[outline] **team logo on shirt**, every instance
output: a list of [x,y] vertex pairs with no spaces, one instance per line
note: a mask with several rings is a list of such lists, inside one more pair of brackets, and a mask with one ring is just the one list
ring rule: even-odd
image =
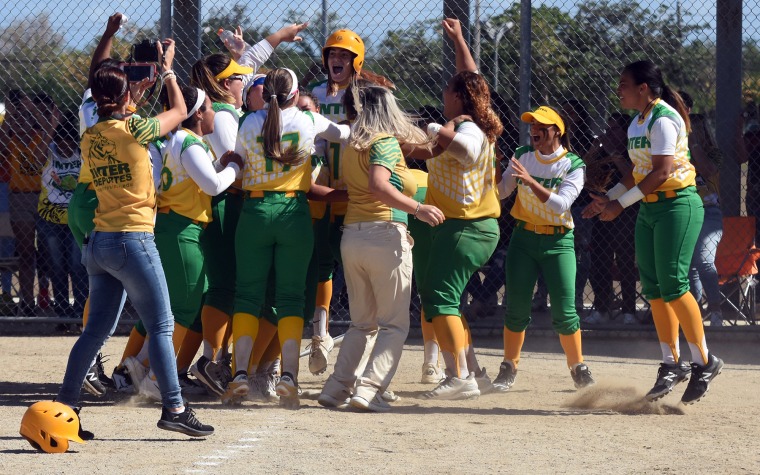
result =
[[116,157],[116,143],[101,134],[97,134],[92,140],[90,146],[88,160],[91,173],[93,176],[93,183],[97,188],[106,187],[111,188],[115,185],[120,185],[119,187],[131,186],[132,177],[129,164],[119,161]]

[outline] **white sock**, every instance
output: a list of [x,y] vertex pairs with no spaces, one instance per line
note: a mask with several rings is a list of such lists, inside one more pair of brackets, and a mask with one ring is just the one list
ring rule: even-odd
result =
[[299,368],[300,346],[300,340],[290,339],[285,341],[282,347],[282,360],[281,364],[283,373],[288,372],[297,378]]
[[431,364],[438,367],[439,347],[438,342],[435,340],[429,340],[424,343],[424,364]]
[[327,333],[327,323],[328,317],[326,308],[321,307],[316,307],[314,314],[313,321],[313,331],[315,336],[325,337]]
[[481,369],[478,362],[474,349],[474,345],[468,345],[465,350],[467,363],[467,367],[469,372],[474,372],[476,375],[480,373]]
[[204,339],[203,342],[203,349],[202,356],[206,357],[208,360],[212,361],[213,359],[214,353],[213,348],[209,341]]
[[140,350],[136,358],[142,363],[147,360],[149,360],[149,337],[146,337],[146,338],[143,345]]
[[[689,342],[688,344],[691,352],[692,362],[696,363],[700,365],[704,366],[707,362],[703,360],[701,351],[699,346],[695,344]],[[709,353],[704,336],[703,337],[701,345],[706,355],[709,355]]]
[[249,336],[242,336],[236,340],[234,346],[234,355],[236,372],[242,371],[247,372],[253,346],[253,339]]
[[[670,364],[675,364],[676,360],[674,356],[670,346],[664,342],[660,342],[661,350],[663,358],[663,363]],[[679,356],[680,352],[679,344],[678,340],[676,340],[676,352]]]

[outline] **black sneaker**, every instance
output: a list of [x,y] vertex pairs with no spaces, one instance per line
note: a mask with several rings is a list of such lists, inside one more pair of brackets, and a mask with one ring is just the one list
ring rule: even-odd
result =
[[492,383],[495,391],[500,392],[507,392],[511,388],[515,381],[517,371],[513,368],[511,364],[505,361],[501,363],[499,373]]
[[86,441],[95,439],[94,433],[91,432],[83,429],[81,425],[81,417],[80,415],[81,407],[76,407],[78,408],[74,408],[75,413],[80,417],[78,433],[78,435],[81,439]]
[[98,365],[97,361],[90,368],[87,373],[83,384],[83,388],[89,393],[95,396],[100,397],[106,394],[107,390],[106,388],[99,379],[98,374]]
[[710,353],[707,364],[703,366],[695,363],[691,363],[691,377],[684,393],[680,401],[685,404],[692,404],[699,401],[708,391],[710,383],[715,377],[721,373],[724,364],[722,360]]
[[576,366],[575,370],[571,370],[571,375],[575,385],[578,389],[587,387],[596,384],[587,365],[582,363]]
[[212,393],[220,397],[224,395],[227,383],[225,379],[221,365],[208,359],[208,358],[202,355],[190,369],[191,374]]
[[652,402],[661,398],[671,392],[676,385],[688,379],[691,373],[691,369],[689,365],[680,361],[677,363],[671,364],[661,363],[658,371],[656,383],[650,391],[645,396],[648,401]]
[[115,384],[113,380],[107,376],[104,370],[104,363],[108,361],[107,359],[104,359],[102,353],[99,353],[96,358],[95,365],[97,369],[98,374],[98,378],[101,383],[105,388],[114,389],[116,388]]
[[173,413],[166,408],[162,408],[162,414],[161,419],[157,422],[157,427],[165,430],[179,432],[192,437],[202,437],[214,434],[214,428],[209,425],[203,424],[197,419],[193,410],[190,406],[186,404],[184,413]]
[[182,373],[178,375],[178,379],[183,397],[190,395],[205,395],[207,392],[202,384],[198,380],[189,377],[188,373]]

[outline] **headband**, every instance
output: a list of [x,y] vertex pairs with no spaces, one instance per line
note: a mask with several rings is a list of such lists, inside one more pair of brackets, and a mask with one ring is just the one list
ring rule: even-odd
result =
[[290,74],[292,81],[292,85],[291,90],[288,95],[286,99],[286,102],[292,99],[295,95],[295,94],[298,90],[299,86],[298,81],[295,74],[291,69],[287,68],[282,68],[284,69]]
[[200,89],[196,88],[197,94],[197,99],[195,104],[192,109],[188,113],[186,119],[189,119],[194,113],[198,111],[205,101],[206,95],[204,91]]

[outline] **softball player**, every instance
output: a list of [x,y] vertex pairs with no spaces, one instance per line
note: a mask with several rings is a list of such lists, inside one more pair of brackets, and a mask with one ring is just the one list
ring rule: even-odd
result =
[[348,138],[348,126],[336,126],[321,115],[301,112],[295,105],[298,99],[298,83],[294,73],[287,69],[276,69],[267,73],[263,97],[269,108],[246,115],[241,124],[235,150],[245,161],[243,184],[246,196],[238,227],[236,244],[237,266],[237,284],[233,325],[234,355],[236,374],[228,389],[230,395],[245,396],[249,390],[246,371],[257,334],[270,271],[274,268],[277,329],[282,350],[282,375],[277,385],[281,405],[295,409],[299,407],[297,380],[300,343],[304,320],[304,295],[307,270],[313,246],[310,215],[305,194],[311,186],[311,154],[315,137],[319,135],[336,142]]
[[[645,397],[652,402],[673,391],[674,385],[690,379],[681,401],[686,405],[700,400],[708,390],[711,382],[722,370],[723,361],[708,351],[700,309],[690,290],[688,274],[692,257],[704,218],[704,207],[695,185],[695,168],[690,162],[688,146],[689,117],[681,97],[664,83],[660,69],[650,61],[644,60],[628,64],[621,73],[617,92],[622,108],[638,110],[639,114],[628,127],[628,153],[634,164],[633,171],[603,197],[598,197],[584,212],[588,215],[599,214],[601,220],[608,221],[617,217],[625,208],[641,200],[635,234],[636,253],[643,293],[649,301],[663,356],[655,384]],[[691,351],[691,366],[681,361],[678,339],[679,323],[682,328]]]
[[579,388],[594,384],[590,369],[583,363],[579,317],[575,307],[575,292],[576,264],[571,207],[584,185],[584,162],[571,151],[564,121],[557,112],[549,106],[542,106],[531,112],[522,113],[521,120],[531,124],[531,146],[518,147],[499,184],[499,196],[506,199],[516,188],[518,195],[510,214],[517,220],[506,255],[506,288],[507,302],[504,331],[504,357],[499,374],[493,383],[496,391],[507,391],[514,384],[526,329],[529,325],[533,291],[539,272],[544,276],[552,303],[551,310],[553,327],[559,336],[575,386]]

